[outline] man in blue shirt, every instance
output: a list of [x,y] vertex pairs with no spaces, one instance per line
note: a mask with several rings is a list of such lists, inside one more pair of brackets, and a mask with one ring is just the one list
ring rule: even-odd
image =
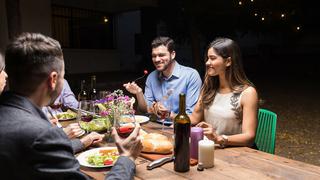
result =
[[146,81],[145,91],[144,95],[141,89],[135,82],[124,84],[124,87],[131,93],[137,95],[138,105],[141,110],[145,112],[153,112],[158,114],[159,106],[159,102],[165,99],[169,101],[171,105],[171,113],[170,117],[171,119],[175,117],[179,110],[179,94],[182,93],[186,94],[186,113],[191,114],[200,94],[200,90],[202,82],[199,73],[195,69],[181,65],[175,60],[176,53],[174,49],[174,42],[171,38],[167,37],[158,37],[153,40],[151,44],[152,48],[152,60],[156,70],[150,73]]

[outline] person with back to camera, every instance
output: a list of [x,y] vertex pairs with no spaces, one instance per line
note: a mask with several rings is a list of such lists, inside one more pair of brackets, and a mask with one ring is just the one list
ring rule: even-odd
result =
[[240,49],[236,42],[227,38],[217,38],[208,45],[206,57],[206,71],[204,83],[202,87],[200,97],[192,114],[190,117],[192,124],[203,128],[204,133],[207,137],[223,147],[228,146],[252,146],[254,142],[257,124],[258,95],[254,86],[247,78],[242,66]]
[[138,107],[144,112],[152,112],[160,116],[162,108],[160,101],[165,98],[169,100],[172,107],[171,110],[170,119],[174,119],[179,110],[179,94],[182,93],[186,94],[186,110],[187,114],[191,114],[200,94],[200,90],[202,82],[199,73],[195,69],[181,65],[175,59],[176,55],[174,42],[171,38],[167,37],[158,37],[153,40],[151,44],[152,50],[152,60],[154,65],[156,69],[148,75],[145,86],[145,90],[144,95],[141,88],[134,82],[124,84],[124,88],[131,93],[136,95],[138,102]]
[[[16,38],[8,45],[5,53],[6,65],[6,70],[8,74],[10,90],[3,93],[0,97],[0,161],[1,177],[5,179],[17,180],[24,179],[30,179],[34,180],[41,179],[91,179],[79,170],[80,166],[73,153],[71,142],[61,128],[52,126],[45,114],[42,112],[41,108],[52,103],[60,93],[63,85],[64,73],[64,63],[62,51],[60,45],[56,40],[38,33],[23,33]],[[113,128],[113,133],[120,156],[116,163],[106,177],[106,179],[133,179],[135,171],[135,166],[134,161],[140,152],[142,147],[138,137],[140,127],[138,123],[132,134],[126,139],[120,139]]]
[[[63,112],[62,108],[70,108],[77,109],[79,105],[79,103],[75,97],[75,96],[70,87],[67,80],[65,78],[64,80],[63,87],[61,92],[59,95],[55,100],[52,106],[57,106],[59,107],[55,109],[49,106],[42,107],[42,111],[47,115],[50,120],[54,125],[58,125],[58,120],[56,117],[56,115]],[[64,131],[70,139],[74,139],[84,134],[84,130],[82,130],[78,123],[72,123],[68,125],[69,126],[63,128]],[[78,147],[76,144],[74,148],[75,150],[75,152],[77,152],[84,149],[83,148],[88,146],[91,145],[87,143],[82,147]],[[98,136],[95,132],[95,136]],[[53,115],[54,117],[51,116]]]

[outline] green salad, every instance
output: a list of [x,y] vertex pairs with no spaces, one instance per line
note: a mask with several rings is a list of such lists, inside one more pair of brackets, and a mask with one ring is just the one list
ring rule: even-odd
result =
[[87,157],[87,161],[90,165],[99,166],[109,166],[114,164],[114,163],[117,159],[119,157],[117,149],[108,149],[104,150],[101,150],[97,153],[94,154]]
[[59,119],[57,120],[69,119],[73,119],[77,117],[77,114],[74,112],[70,110],[67,111],[62,113],[60,113],[55,116]]
[[90,132],[93,131],[103,131],[108,129],[111,128],[111,124],[108,118],[100,117],[101,118],[95,118],[93,119],[89,122],[79,121],[79,123],[82,129],[83,129]]

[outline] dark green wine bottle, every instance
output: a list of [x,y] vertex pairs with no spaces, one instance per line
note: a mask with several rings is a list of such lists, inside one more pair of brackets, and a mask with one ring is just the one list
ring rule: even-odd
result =
[[90,98],[92,100],[97,100],[98,98],[98,96],[96,86],[96,77],[97,76],[93,75],[91,77],[91,83]]
[[82,80],[81,83],[81,89],[79,94],[78,95],[78,101],[87,100],[89,99],[86,89],[86,84],[85,80]]
[[190,137],[190,127],[191,123],[190,119],[186,113],[186,107],[185,109],[186,103],[185,94],[181,93],[179,96],[179,112],[175,118],[174,121],[174,130],[175,138],[174,155],[175,159],[174,160],[174,170],[178,172],[184,172],[189,171],[190,167],[189,165],[190,157],[189,141]]

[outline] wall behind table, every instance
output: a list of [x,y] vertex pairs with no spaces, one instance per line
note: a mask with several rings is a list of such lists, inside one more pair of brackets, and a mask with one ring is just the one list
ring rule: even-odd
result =
[[115,50],[97,50],[77,49],[63,49],[64,56],[66,68],[66,72],[71,74],[84,73],[98,72],[111,71],[119,71],[120,69],[120,62],[118,52]]

